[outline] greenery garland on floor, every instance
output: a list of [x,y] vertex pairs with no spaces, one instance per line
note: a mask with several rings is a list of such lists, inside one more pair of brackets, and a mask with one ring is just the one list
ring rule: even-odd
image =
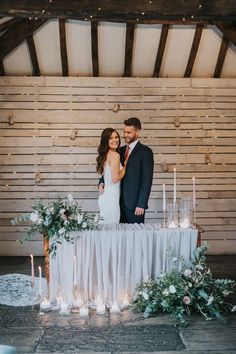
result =
[[161,274],[156,280],[149,280],[136,288],[133,301],[130,308],[137,312],[143,312],[144,317],[154,314],[165,312],[173,315],[177,322],[177,325],[186,326],[188,322],[185,315],[189,315],[193,312],[199,312],[208,320],[222,317],[223,313],[236,311],[236,307],[229,303],[225,302],[225,298],[229,295],[233,293],[234,281],[227,279],[213,279],[212,273],[205,263],[206,259],[205,254],[207,250],[206,243],[202,246],[197,248],[194,253],[193,261],[188,265],[184,263],[180,270],[175,269],[168,273]]

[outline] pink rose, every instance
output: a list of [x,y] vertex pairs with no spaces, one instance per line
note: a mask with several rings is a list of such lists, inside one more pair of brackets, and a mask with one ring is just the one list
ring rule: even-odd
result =
[[191,300],[189,296],[184,296],[183,298],[183,302],[185,305],[189,305],[191,302]]

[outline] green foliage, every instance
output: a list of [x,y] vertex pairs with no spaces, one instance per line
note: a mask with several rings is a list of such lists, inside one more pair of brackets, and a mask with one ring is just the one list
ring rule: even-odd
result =
[[195,311],[199,312],[208,320],[221,317],[224,312],[230,311],[235,311],[236,307],[224,301],[224,298],[233,293],[234,281],[226,279],[213,279],[210,269],[206,267],[205,258],[205,254],[207,249],[206,244],[195,249],[193,261],[188,265],[183,263],[181,270],[174,269],[169,273],[161,274],[156,280],[149,280],[136,288],[133,301],[131,308],[136,311],[143,312],[144,318],[152,314],[157,314],[163,312],[170,313],[177,320],[177,324],[185,327],[188,323],[185,317]]
[[87,230],[94,230],[99,228],[99,218],[97,214],[83,211],[78,204],[73,198],[70,193],[66,199],[59,198],[45,206],[40,199],[32,208],[33,212],[19,216],[19,217],[10,221],[14,225],[20,222],[31,222],[30,226],[27,230],[26,236],[21,242],[27,240],[34,234],[38,232],[50,239],[50,253],[55,256],[57,248],[57,244],[60,243],[63,238],[68,242],[73,242],[73,237],[70,233]]

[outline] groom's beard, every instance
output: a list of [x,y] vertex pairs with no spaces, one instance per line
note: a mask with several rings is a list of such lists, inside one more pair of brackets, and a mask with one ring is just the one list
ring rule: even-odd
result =
[[126,144],[130,144],[138,139],[138,137],[128,137],[124,138]]

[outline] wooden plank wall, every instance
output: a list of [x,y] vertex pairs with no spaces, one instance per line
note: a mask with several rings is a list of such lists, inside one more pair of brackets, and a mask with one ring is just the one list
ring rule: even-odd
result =
[[[97,210],[97,175],[95,171],[96,152],[101,132],[105,127],[112,126],[122,134],[123,120],[132,116],[139,117],[143,124],[142,141],[153,149],[155,157],[155,171],[149,209],[147,213],[147,221],[159,223],[162,219],[162,183],[166,184],[168,197],[172,198],[173,186],[173,167],[177,167],[177,197],[191,195],[192,185],[192,176],[196,176],[197,216],[198,223],[205,229],[203,237],[211,243],[210,254],[236,254],[236,79],[150,79],[122,78],[59,78],[5,77],[0,79],[0,122],[1,126],[0,149],[1,162],[0,255],[26,255],[32,252],[42,255],[42,244],[41,237],[36,235],[33,240],[21,245],[14,241],[23,237],[25,227],[21,225],[11,226],[9,220],[23,212],[29,211],[36,198],[41,198],[46,202],[58,196],[72,192],[86,210]],[[116,102],[120,104],[120,111],[116,113],[111,110]],[[71,140],[70,136],[75,130],[77,134],[76,140]]]

